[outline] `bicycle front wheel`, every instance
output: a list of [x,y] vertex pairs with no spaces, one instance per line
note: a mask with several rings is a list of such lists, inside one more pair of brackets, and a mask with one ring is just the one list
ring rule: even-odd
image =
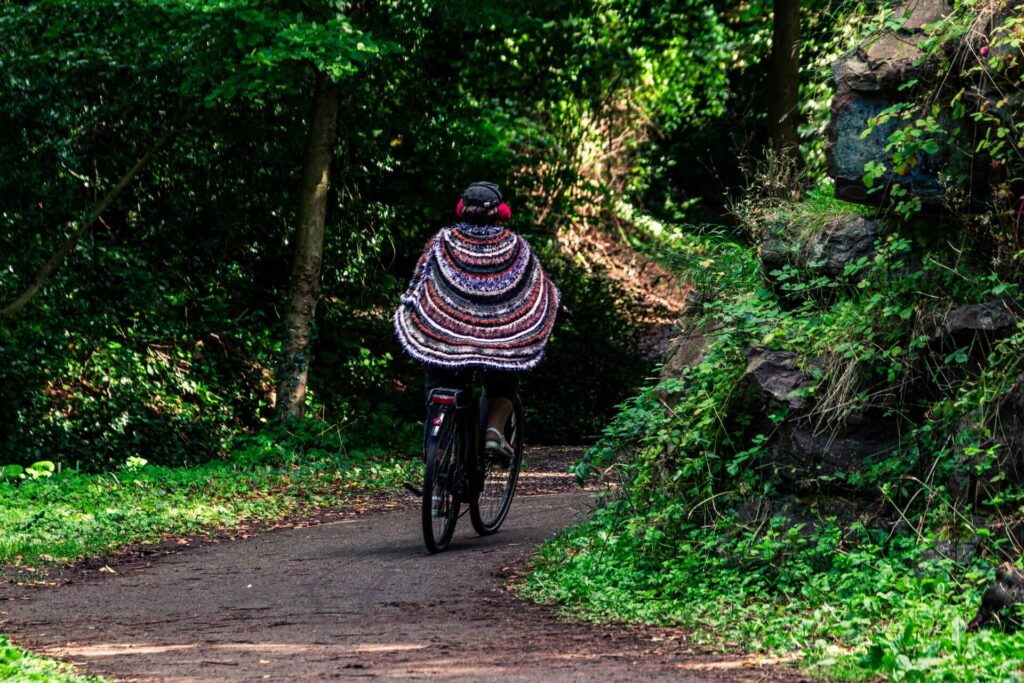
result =
[[440,552],[450,544],[459,514],[460,503],[457,490],[457,466],[460,437],[457,428],[445,439],[436,440],[428,446],[426,457],[421,514],[424,539],[427,549],[432,553]]
[[[513,401],[513,410],[505,426],[504,432],[506,440],[513,448],[513,455],[510,461],[482,451],[478,453],[477,468],[478,493],[470,499],[469,508],[472,525],[479,535],[487,535],[495,533],[506,518],[514,495],[522,459],[524,422],[521,402],[517,396]],[[486,403],[481,400],[481,423],[486,419]]]

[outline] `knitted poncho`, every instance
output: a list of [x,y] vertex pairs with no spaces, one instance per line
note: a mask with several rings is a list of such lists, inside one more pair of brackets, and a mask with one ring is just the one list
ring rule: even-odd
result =
[[552,330],[559,305],[560,293],[544,272],[524,239],[500,226],[484,226],[463,223],[441,230],[429,244],[418,262],[413,278],[394,316],[394,325],[399,341],[410,356],[423,363],[450,368],[474,367],[513,371],[531,369],[539,363]]

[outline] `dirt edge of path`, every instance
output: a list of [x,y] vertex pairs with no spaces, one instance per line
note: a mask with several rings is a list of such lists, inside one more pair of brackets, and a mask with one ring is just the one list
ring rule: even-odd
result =
[[[450,553],[470,574],[467,580],[477,598],[467,603],[419,595],[414,611],[402,592],[383,600],[361,583],[347,589],[355,600],[371,600],[375,627],[356,620],[337,621],[313,611],[314,625],[343,631],[314,638],[304,631],[295,636],[289,629],[308,629],[291,599],[282,599],[272,620],[246,601],[255,599],[243,589],[255,567],[266,564],[291,567],[279,574],[280,586],[327,591],[323,600],[334,606],[334,599],[324,582],[307,583],[318,569],[297,570],[317,559],[333,563],[340,545],[309,542],[306,538],[328,538],[356,517],[373,518],[399,512],[407,522],[418,500],[408,495],[381,495],[379,505],[353,510],[326,510],[314,516],[298,516],[255,525],[242,534],[190,538],[188,546],[173,539],[156,545],[131,547],[111,556],[83,562],[60,571],[52,582],[8,587],[7,627],[18,646],[84,666],[80,670],[122,680],[243,680],[260,669],[247,660],[257,643],[268,642],[267,667],[296,647],[306,654],[292,654],[285,669],[293,677],[359,669],[361,676],[445,678],[450,671],[443,666],[468,667],[457,680],[536,680],[535,674],[552,666],[557,680],[627,681],[636,679],[686,681],[809,681],[784,660],[695,644],[686,630],[620,623],[596,624],[578,620],[561,607],[525,599],[516,589],[516,579],[528,571],[537,547],[514,535],[534,524],[529,511],[552,507],[554,500],[568,501],[585,516],[592,496],[570,492],[577,484],[564,471],[580,449],[536,449],[523,477],[523,523],[506,538],[466,539]],[[446,566],[446,556],[436,561],[413,550],[416,531],[402,524],[400,545],[371,545],[389,550],[353,554],[371,569],[366,575],[399,582],[374,587],[409,585],[397,578],[405,570]],[[193,588],[225,597],[222,606],[209,609],[210,622],[194,622],[191,607],[168,605],[155,616],[145,611],[152,600],[121,596],[125,614],[97,598],[114,590],[163,592],[172,580],[175,595],[187,596]],[[449,618],[455,633],[445,633],[442,643],[454,637],[468,647],[459,659],[423,657],[423,651],[402,646],[408,622],[420,613],[425,622]],[[493,638],[511,628],[528,635],[503,655],[494,655]],[[235,539],[248,548],[244,554],[211,547]],[[366,638],[400,644],[380,651],[358,644]],[[264,532],[319,527],[280,535]],[[222,559],[208,565],[211,552]],[[226,559],[233,565],[217,568]],[[197,636],[196,623],[205,624]],[[95,620],[109,612],[112,618]]]
[[[352,489],[336,506],[306,509],[271,519],[245,519],[230,527],[214,527],[199,533],[183,535],[167,534],[160,541],[131,543],[108,553],[85,557],[63,566],[42,565],[38,566],[0,565],[0,601],[10,598],[13,593],[28,588],[51,588],[91,579],[100,579],[121,573],[144,570],[161,558],[190,552],[202,547],[241,540],[280,530],[310,527],[419,505],[419,499],[408,490],[400,487],[385,489]],[[530,448],[516,492],[517,496],[542,495],[579,487],[574,478],[566,472],[570,463],[582,454],[584,446],[536,446]]]

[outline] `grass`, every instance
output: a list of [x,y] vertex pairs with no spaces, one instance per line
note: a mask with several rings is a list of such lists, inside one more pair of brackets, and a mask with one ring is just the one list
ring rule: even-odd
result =
[[93,676],[79,675],[75,673],[70,665],[48,658],[40,657],[13,646],[5,636],[0,635],[0,680],[11,683],[102,683],[103,679]]
[[780,525],[778,535],[745,536],[733,528],[678,525],[678,537],[658,539],[663,552],[652,553],[637,518],[622,515],[619,502],[599,513],[592,521],[562,534],[546,546],[520,591],[539,602],[562,604],[573,617],[596,621],[641,622],[693,629],[692,640],[721,648],[787,654],[814,676],[830,680],[868,680],[881,675],[892,681],[1020,681],[1024,676],[1024,633],[987,628],[968,634],[965,626],[979,605],[981,579],[990,577],[991,566],[980,562],[965,571],[927,553],[927,542],[896,536],[883,545],[868,532],[855,545],[838,541],[850,529],[824,525],[815,535],[798,539]]
[[309,459],[292,459],[284,464],[262,464],[249,451],[233,459],[189,468],[165,468],[148,465],[95,475],[68,473],[14,483],[0,481],[0,563],[22,565],[66,564],[84,557],[104,554],[129,544],[157,542],[168,536],[188,535],[235,527],[243,521],[264,521],[303,511],[343,506],[361,491],[391,488],[415,477],[421,463],[416,459],[401,459],[371,450],[334,456],[320,453]]

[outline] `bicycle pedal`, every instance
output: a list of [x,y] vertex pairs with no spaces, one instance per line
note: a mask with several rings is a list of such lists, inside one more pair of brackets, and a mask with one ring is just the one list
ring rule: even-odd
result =
[[506,454],[495,451],[488,451],[485,456],[486,462],[506,470],[511,466],[512,458]]
[[406,490],[418,497],[422,497],[422,490],[416,487],[412,483],[404,482],[403,486]]

